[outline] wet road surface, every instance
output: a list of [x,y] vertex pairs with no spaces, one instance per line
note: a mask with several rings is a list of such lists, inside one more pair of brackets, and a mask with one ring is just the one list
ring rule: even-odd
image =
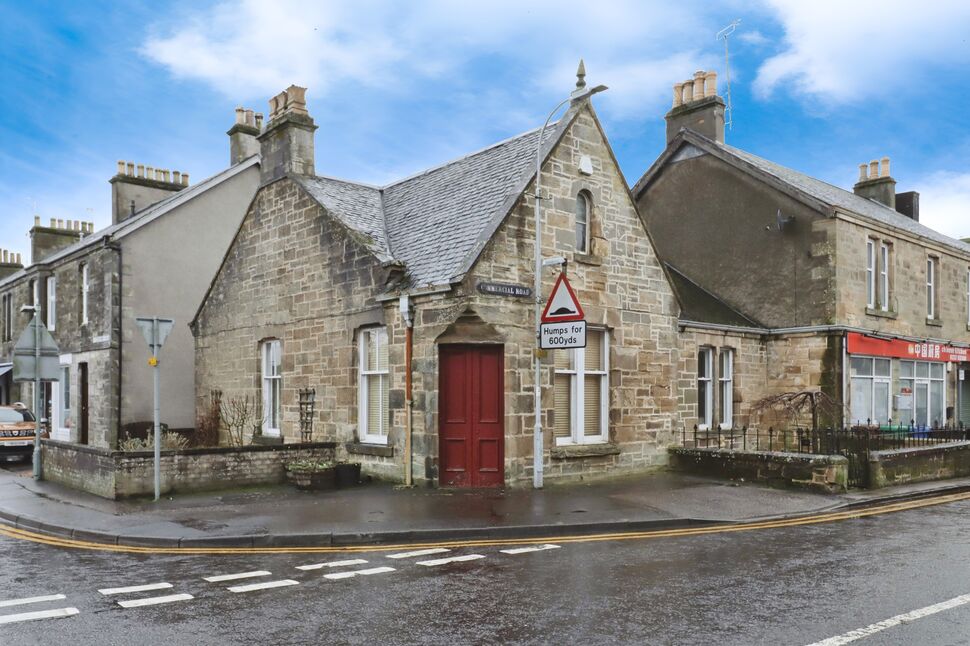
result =
[[[341,554],[152,555],[78,551],[0,537],[0,644],[288,644],[295,643],[482,644],[486,643],[669,644],[812,644],[970,593],[970,501],[823,525],[677,538],[563,544],[557,548],[508,553],[509,547],[459,548],[434,553],[380,552]],[[886,628],[851,643],[943,645],[970,644],[970,596],[961,604]],[[26,612],[69,615],[14,621]]]

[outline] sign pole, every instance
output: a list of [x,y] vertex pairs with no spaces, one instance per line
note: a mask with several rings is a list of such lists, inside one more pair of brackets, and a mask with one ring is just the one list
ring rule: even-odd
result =
[[153,400],[154,456],[154,485],[155,501],[160,500],[160,459],[161,443],[160,420],[160,388],[159,369],[157,356],[158,350],[158,318],[154,317],[152,323],[152,340]]
[[41,337],[40,322],[36,310],[32,321],[34,328],[35,356],[35,372],[34,381],[35,403],[35,423],[34,446],[32,458],[32,469],[33,477],[36,481],[41,479],[40,441],[41,429],[41,415],[43,404],[41,390],[41,372],[40,368],[41,360]]

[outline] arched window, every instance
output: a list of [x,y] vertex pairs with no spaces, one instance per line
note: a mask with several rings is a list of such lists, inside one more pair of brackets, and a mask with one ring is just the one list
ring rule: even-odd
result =
[[587,192],[583,191],[578,194],[576,200],[576,217],[575,221],[576,235],[575,250],[580,253],[589,253],[589,235],[590,223],[591,201]]

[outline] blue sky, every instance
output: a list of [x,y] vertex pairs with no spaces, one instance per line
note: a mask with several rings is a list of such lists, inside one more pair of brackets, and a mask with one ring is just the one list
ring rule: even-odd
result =
[[291,83],[308,86],[307,103],[316,121],[316,172],[378,184],[399,178],[540,125],[548,110],[572,89],[577,59],[585,57],[589,83],[611,86],[594,101],[629,182],[635,182],[661,151],[672,85],[700,69],[715,69],[724,91],[724,50],[714,34],[734,19],[742,20],[730,43],[734,127],[726,136],[731,144],[847,188],[856,180],[858,163],[889,155],[899,190],[920,190],[922,221],[953,236],[970,236],[970,117],[970,84],[966,72],[970,63],[970,2],[929,2],[699,2],[528,0],[381,2],[249,2],[5,2],[0,30],[0,247],[27,254],[32,217],[94,220],[98,228],[110,223],[110,179],[119,158],[190,173],[193,183],[227,166],[229,129],[236,104],[267,113],[267,99]]

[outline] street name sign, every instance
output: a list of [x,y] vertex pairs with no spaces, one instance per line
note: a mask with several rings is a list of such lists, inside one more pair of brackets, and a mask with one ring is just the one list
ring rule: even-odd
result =
[[586,348],[587,325],[585,320],[560,323],[544,323],[540,325],[540,349],[563,349]]

